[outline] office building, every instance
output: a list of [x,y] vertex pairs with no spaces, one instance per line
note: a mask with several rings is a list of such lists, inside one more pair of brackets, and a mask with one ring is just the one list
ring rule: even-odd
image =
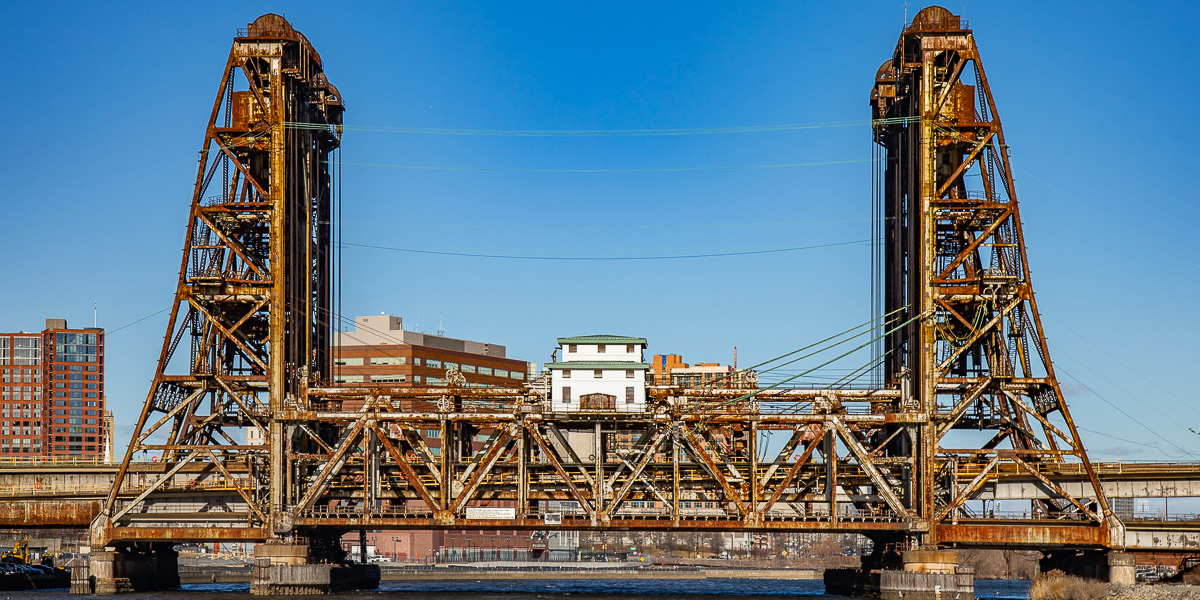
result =
[[536,375],[536,364],[507,358],[505,346],[404,330],[402,318],[390,315],[356,317],[354,330],[337,333],[334,352],[335,362],[333,378],[336,383],[365,383],[386,384],[401,387],[422,387],[446,385],[447,370],[461,373],[468,387],[518,387]]

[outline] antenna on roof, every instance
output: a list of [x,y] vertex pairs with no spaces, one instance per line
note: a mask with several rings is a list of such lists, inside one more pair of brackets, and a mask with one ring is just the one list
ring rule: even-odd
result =
[[444,329],[442,323],[442,314],[443,313],[439,312],[439,324],[437,330],[437,335],[440,337],[444,336]]

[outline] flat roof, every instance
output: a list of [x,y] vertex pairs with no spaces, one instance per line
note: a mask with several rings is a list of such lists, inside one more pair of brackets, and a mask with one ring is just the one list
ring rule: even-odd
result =
[[627,361],[577,361],[573,362],[560,362],[546,363],[546,368],[551,369],[622,369],[647,370],[651,367],[649,364]]
[[594,335],[571,337],[561,337],[557,339],[559,344],[569,343],[573,343],[577,344],[582,343],[589,344],[594,343],[637,344],[646,345],[647,341],[645,338],[600,334]]

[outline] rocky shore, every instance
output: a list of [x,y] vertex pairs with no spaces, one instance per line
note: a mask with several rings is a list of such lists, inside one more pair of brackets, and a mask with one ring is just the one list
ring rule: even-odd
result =
[[1153,585],[1139,584],[1128,586],[1113,586],[1112,590],[1108,596],[1109,600],[1200,600],[1200,586],[1194,585],[1175,585],[1171,584]]

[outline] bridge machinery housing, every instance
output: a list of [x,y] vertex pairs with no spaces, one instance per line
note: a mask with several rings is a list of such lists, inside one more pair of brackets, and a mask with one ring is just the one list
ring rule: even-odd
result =
[[[344,106],[312,44],[280,16],[265,14],[236,35],[209,117],[192,201],[178,286],[155,376],[123,462],[115,470],[77,475],[111,480],[102,497],[44,522],[71,523],[92,509],[90,574],[101,592],[176,585],[173,543],[256,541],[253,593],[320,592],[374,585],[379,570],[348,565],[338,542],[344,532],[363,529],[708,530],[854,532],[877,541],[863,571],[912,567],[955,575],[953,556],[938,549],[973,546],[1098,551],[1123,548],[1131,538],[1111,510],[1070,415],[1053,369],[1034,298],[1004,133],[970,28],[947,10],[932,6],[916,15],[877,74],[870,101],[880,166],[877,176],[878,319],[887,334],[882,343],[883,384],[869,389],[803,389],[648,385],[635,410],[622,409],[621,400],[560,408],[546,379],[507,388],[470,388],[451,370],[443,387],[332,384],[335,278],[336,164]],[[977,510],[979,498],[1028,499],[1029,512],[1001,520]],[[31,500],[25,518],[41,509]]]

